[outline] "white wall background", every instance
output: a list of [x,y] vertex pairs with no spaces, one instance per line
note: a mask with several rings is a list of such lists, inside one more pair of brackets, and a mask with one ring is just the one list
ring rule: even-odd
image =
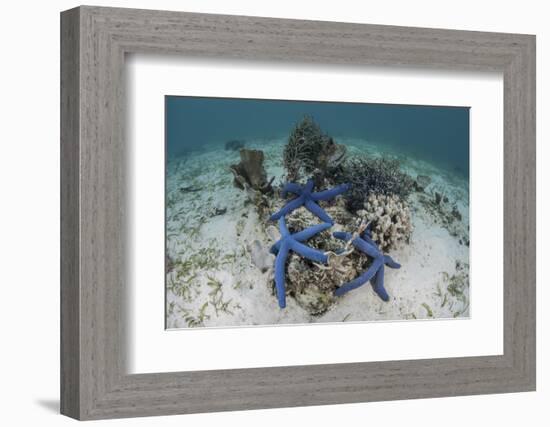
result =
[[[70,419],[58,415],[59,337],[59,11],[79,5],[74,1],[7,1],[2,5],[0,83],[0,347],[0,362],[3,369],[0,378],[1,425],[15,426],[19,425],[62,426],[71,423]],[[550,423],[550,372],[548,365],[550,338],[547,326],[550,316],[547,306],[550,292],[546,286],[550,277],[543,267],[548,254],[548,226],[542,219],[549,216],[548,183],[550,171],[544,167],[550,159],[548,146],[543,143],[549,137],[549,126],[543,119],[550,116],[548,77],[550,73],[550,29],[544,1],[495,1],[464,0],[449,2],[423,0],[379,1],[351,1],[278,0],[268,2],[255,0],[182,0],[132,1],[112,0],[93,2],[98,5],[340,21],[492,31],[529,33],[537,35],[538,75],[538,236],[538,392],[528,393],[359,404],[109,421],[109,425],[132,426],[158,425],[219,426],[294,425],[304,423],[322,426],[406,425],[410,427],[432,425],[458,426],[486,423],[502,426],[542,426]]]

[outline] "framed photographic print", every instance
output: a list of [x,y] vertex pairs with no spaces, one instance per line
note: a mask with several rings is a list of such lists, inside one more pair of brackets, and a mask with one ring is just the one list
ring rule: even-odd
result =
[[62,189],[61,412],[80,420],[535,390],[535,36],[94,7],[84,6],[61,13],[61,123]]
[[[469,317],[469,107],[444,107],[215,98],[166,97],[166,280],[167,328],[214,326],[236,326],[296,323]],[[373,292],[350,292],[370,282]],[[332,130],[330,136],[317,122]],[[400,263],[392,258],[407,260]]]

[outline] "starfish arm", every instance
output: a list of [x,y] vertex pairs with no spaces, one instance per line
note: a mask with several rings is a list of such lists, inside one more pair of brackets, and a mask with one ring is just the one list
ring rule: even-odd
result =
[[353,245],[364,253],[370,256],[370,257],[377,258],[381,256],[380,252],[376,246],[360,238],[357,238],[352,241]]
[[293,240],[290,243],[290,248],[297,253],[305,258],[309,259],[313,261],[321,263],[326,264],[328,260],[328,258],[326,254],[320,250],[313,248]]
[[289,192],[294,194],[301,195],[302,190],[302,186],[298,184],[294,183],[286,183],[283,187],[281,194],[282,197],[285,198]]
[[303,192],[306,193],[311,193],[314,187],[314,180],[309,178],[304,188]]
[[289,236],[290,236],[290,233],[288,229],[286,223],[284,215],[283,217],[279,218],[278,225],[279,223],[279,230],[282,238]]
[[368,243],[378,248],[378,247],[371,237],[371,233],[369,229],[367,229],[363,232],[362,237],[362,239],[366,241]]
[[298,208],[304,204],[304,200],[303,196],[300,196],[290,201],[282,208],[271,216],[270,219],[274,221],[279,219],[283,217],[294,210]]
[[343,184],[330,189],[319,192],[312,193],[311,198],[316,201],[322,200],[326,201],[330,200],[339,195],[345,192],[350,188],[349,184]]
[[333,232],[333,236],[338,239],[342,240],[347,241],[351,240],[352,236],[352,234],[347,232]]
[[292,236],[293,239],[299,242],[302,242],[327,229],[333,226],[329,223],[320,223],[322,224],[317,224],[294,234]]
[[401,265],[393,260],[390,256],[386,255],[384,257],[384,264],[391,268],[398,269],[402,266]]
[[290,236],[290,233],[286,225],[285,217],[284,216],[279,219],[279,230],[281,235],[281,239],[280,239],[270,248],[270,252],[273,254],[277,255],[279,251],[283,241],[284,241],[286,237]]
[[333,221],[327,213],[318,205],[313,201],[311,200],[306,200],[305,205],[306,208],[312,213],[317,216],[323,221],[328,223],[333,224]]
[[334,291],[335,296],[340,296],[346,293],[363,285],[375,276],[381,265],[381,261],[376,260],[370,267],[367,271],[363,273],[351,281],[343,285]]
[[282,239],[281,239],[271,246],[270,251],[272,254],[277,255],[280,249],[282,243]]
[[379,269],[376,275],[371,282],[373,289],[378,296],[384,301],[389,301],[389,296],[386,291],[384,287],[384,266],[382,265]]
[[281,246],[276,258],[275,263],[275,283],[277,295],[278,303],[280,308],[285,308],[286,304],[285,274],[285,269],[286,261],[289,251],[288,245],[284,242]]

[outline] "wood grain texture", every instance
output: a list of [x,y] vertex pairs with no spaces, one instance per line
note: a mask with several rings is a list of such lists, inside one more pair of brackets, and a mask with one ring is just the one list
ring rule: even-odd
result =
[[[61,412],[77,419],[93,419],[219,411],[523,391],[535,390],[535,36],[356,24],[92,7],[82,7],[62,13],[62,92],[61,96],[62,216],[62,343]],[[174,54],[190,57],[236,58],[246,60],[289,61],[296,65],[318,63],[350,67],[381,65],[458,70],[483,70],[504,72],[504,355],[497,356],[362,363],[128,375],[125,367],[126,351],[125,297],[129,278],[126,254],[128,239],[125,217],[127,201],[126,166],[124,56],[129,53]]]
[[61,368],[60,372],[61,400],[61,412],[73,417],[78,417],[80,413],[80,383],[79,378],[80,370],[79,337],[80,312],[79,265],[79,125],[79,98],[80,94],[79,79],[79,10],[72,10],[65,13],[61,22],[61,109],[60,113],[61,121],[60,135],[61,139],[60,162],[62,166],[61,181],[61,244],[61,295],[60,299],[61,317],[61,337],[60,342]]

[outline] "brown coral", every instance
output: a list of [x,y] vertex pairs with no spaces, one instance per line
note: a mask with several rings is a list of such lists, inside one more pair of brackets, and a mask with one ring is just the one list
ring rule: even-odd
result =
[[253,150],[244,148],[240,150],[240,162],[229,167],[234,176],[234,185],[240,189],[245,189],[250,186],[254,191],[259,191],[262,193],[268,193],[272,191],[271,184],[272,180],[268,182],[266,172],[263,164],[264,162],[264,153],[260,150]]

